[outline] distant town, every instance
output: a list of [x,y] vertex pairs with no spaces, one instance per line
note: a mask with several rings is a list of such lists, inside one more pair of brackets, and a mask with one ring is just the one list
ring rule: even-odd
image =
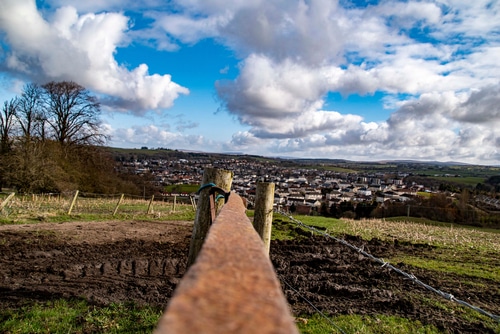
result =
[[[467,204],[476,206],[493,211],[500,210],[500,200],[495,192],[476,192],[477,186],[465,185],[460,186],[460,176],[457,171],[471,171],[471,166],[455,168],[451,170],[445,166],[433,166],[428,164],[407,162],[384,164],[372,163],[370,169],[360,163],[342,161],[302,160],[270,159],[255,156],[211,154],[191,154],[179,152],[165,156],[158,154],[145,154],[147,148],[118,156],[117,167],[121,173],[150,174],[154,183],[162,189],[171,189],[162,191],[163,196],[187,196],[192,194],[184,191],[182,185],[200,185],[205,168],[216,168],[233,171],[234,176],[232,189],[242,196],[252,199],[258,182],[271,182],[275,184],[275,205],[288,210],[292,209],[298,213],[309,214],[315,212],[328,211],[345,203],[350,203],[352,211],[361,203],[365,206],[372,205],[372,209],[392,203],[422,205],[416,198],[428,198],[434,194],[448,197],[452,201],[461,197],[464,191],[468,193]],[[500,176],[500,168],[476,166],[477,179],[485,181],[495,173]],[[448,178],[453,182],[448,183],[422,176],[422,170],[430,169],[433,177]]]

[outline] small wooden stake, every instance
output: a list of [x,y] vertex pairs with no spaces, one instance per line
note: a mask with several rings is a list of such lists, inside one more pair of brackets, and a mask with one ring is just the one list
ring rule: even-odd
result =
[[269,254],[270,248],[271,234],[272,228],[273,212],[274,196],[275,184],[273,183],[259,182],[261,183],[257,183],[255,204],[254,223],[253,221],[254,227],[264,243],[265,249],[267,254]]
[[75,204],[78,197],[79,192],[80,191],[76,190],[74,197],[71,203],[70,207],[68,211],[68,215],[71,215],[72,210]]
[[148,207],[147,214],[151,214],[152,213],[153,205],[154,195],[152,195],[152,196],[149,203]]
[[[211,224],[210,187],[204,189],[200,192],[191,240],[190,245],[187,264],[188,267],[193,264],[202,246]],[[232,184],[233,172],[214,168],[206,168],[204,172],[201,186],[212,183],[227,192],[229,192]],[[215,203],[217,211],[223,205],[223,201],[219,201]]]
[[117,213],[118,209],[124,198],[124,194],[121,194],[121,196],[117,204],[113,213],[113,215],[114,217]]
[[15,195],[15,193],[13,192],[7,196],[2,202],[0,205],[0,210],[3,210],[6,205]]
[[190,196],[190,200],[194,211],[195,210],[196,212],[196,205],[194,197]]

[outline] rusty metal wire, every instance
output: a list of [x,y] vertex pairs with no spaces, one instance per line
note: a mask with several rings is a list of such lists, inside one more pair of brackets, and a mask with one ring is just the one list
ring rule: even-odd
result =
[[332,325],[336,329],[343,334],[347,334],[338,326],[328,317],[321,311],[310,301],[297,290],[293,287],[282,277],[280,277],[280,281],[284,283],[285,285],[296,293],[305,301],[317,312]]
[[416,284],[421,286],[428,290],[433,292],[450,301],[453,301],[459,304],[470,308],[478,312],[499,322],[500,322],[500,316],[488,312],[476,306],[470,304],[462,300],[455,298],[452,294],[444,292],[425,283],[416,278],[413,274],[409,274],[396,267],[384,260],[376,257],[368,253],[361,248],[355,246],[342,239],[333,236],[323,231],[307,225],[284,212],[279,210],[275,210],[276,213],[288,218],[293,222],[302,227],[319,234],[332,239],[351,249],[376,262],[381,264],[381,267],[385,267],[390,269],[409,279]]

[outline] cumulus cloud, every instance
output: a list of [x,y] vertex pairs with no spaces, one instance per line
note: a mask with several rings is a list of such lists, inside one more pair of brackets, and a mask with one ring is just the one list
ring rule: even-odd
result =
[[471,92],[470,96],[453,111],[452,116],[458,120],[473,123],[484,123],[496,124],[500,123],[500,85],[494,85],[480,88]]
[[[499,4],[482,2],[466,3],[452,1],[447,3],[386,1],[366,7],[341,8],[316,1],[318,8],[325,6],[321,13],[296,4],[284,5],[278,2],[259,9],[249,8],[234,14],[235,18],[246,14],[257,25],[256,29],[230,28],[245,25],[245,20],[232,21],[219,30],[220,36],[247,56],[241,64],[241,74],[233,82],[218,82],[217,90],[226,110],[251,128],[244,138],[251,134],[256,138],[270,138],[269,147],[275,152],[295,152],[325,155],[332,153],[351,155],[354,150],[362,156],[369,155],[473,160],[475,155],[490,161],[498,156],[498,136],[493,135],[492,125],[499,122],[498,58],[500,53],[498,45],[499,17]],[[374,123],[364,123],[362,117],[323,110],[325,95],[329,92],[339,92],[343,95],[385,93],[387,106],[397,110],[389,119]],[[311,21],[322,22],[323,31],[313,35],[323,42],[312,48],[300,38],[302,23]],[[474,145],[482,145],[474,153],[469,154]],[[297,50],[288,50],[288,43],[293,43]],[[400,95],[407,96],[408,100],[400,100]],[[241,141],[241,134],[232,141]]]
[[319,107],[318,101],[326,91],[324,79],[321,75],[290,61],[278,63],[269,58],[262,55],[250,55],[241,66],[240,75],[235,81],[219,82],[216,85],[218,93],[229,111],[238,115],[243,123],[263,125],[259,118],[280,118],[287,115],[296,115],[314,106]]
[[[399,109],[386,121],[365,123],[358,116],[346,117],[337,113],[338,122],[337,126],[326,127],[314,132],[305,131],[308,135],[297,136],[291,127],[287,136],[264,136],[255,129],[235,135],[229,146],[235,149],[243,147],[250,152],[262,150],[264,144],[273,155],[284,156],[315,157],[319,156],[334,157],[348,157],[352,159],[366,160],[395,159],[393,158],[450,161],[459,161],[477,163],[478,159],[483,163],[494,163],[498,162],[500,137],[489,122],[480,122],[476,119],[466,121],[458,117],[460,109],[474,105],[478,100],[494,98],[496,89],[492,87],[472,94],[448,92],[424,94],[418,98],[412,98],[400,103]],[[314,121],[301,118],[301,122],[296,123],[297,128],[306,127],[315,127]],[[493,118],[492,122],[498,122],[498,118]]]
[[[234,134],[224,149],[260,153],[265,147],[269,152],[316,156],[332,156],[390,158],[394,157],[470,161],[495,161],[499,156],[499,137],[494,130],[500,119],[499,101],[500,3],[493,1],[375,1],[368,5],[346,1],[316,0],[311,1],[257,0],[175,0],[171,1],[149,0],[140,3],[146,9],[141,15],[149,22],[145,28],[129,29],[130,21],[118,9],[137,10],[138,3],[131,1],[104,1],[48,0],[49,5],[61,8],[50,17],[42,17],[33,0],[5,0],[0,5],[0,26],[9,47],[4,53],[4,65],[10,71],[46,78],[81,79],[83,84],[103,94],[103,101],[116,107],[142,110],[169,107],[180,94],[187,94],[188,90],[172,81],[169,75],[150,74],[146,64],[127,70],[113,59],[117,47],[126,45],[133,37],[163,50],[172,50],[210,38],[234,51],[240,60],[238,77],[216,83],[216,93],[224,110],[248,129]],[[380,94],[384,96],[381,103],[395,111],[386,119],[370,122],[326,102],[329,92],[361,95]],[[177,140],[171,131],[154,128],[115,130],[119,137],[132,141],[151,133],[166,141],[197,145],[206,139],[178,135]],[[197,125],[189,122],[177,124],[180,131]],[[21,14],[29,20],[17,19]]]
[[167,108],[172,106],[174,100],[181,94],[189,94],[188,89],[172,81],[170,75],[150,74],[145,63],[131,70],[117,63],[114,57],[116,50],[125,40],[125,34],[128,28],[128,18],[121,13],[88,13],[80,16],[74,7],[60,7],[49,20],[43,17],[36,7],[35,0],[5,0],[0,5],[0,28],[9,47],[5,56],[5,70],[32,78],[40,82],[55,80],[72,80],[105,96],[102,101],[140,114],[149,109]]

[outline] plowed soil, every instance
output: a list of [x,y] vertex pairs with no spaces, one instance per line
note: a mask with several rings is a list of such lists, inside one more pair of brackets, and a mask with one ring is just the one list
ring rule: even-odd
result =
[[[81,222],[0,226],[0,308],[15,308],[38,301],[66,298],[84,298],[94,304],[131,301],[141,304],[165,306],[185,271],[192,224],[188,222]],[[465,312],[449,311],[452,309],[435,305],[452,303],[421,287],[330,239],[310,236],[300,241],[274,241],[271,246],[271,257],[294,315],[311,314],[317,312],[303,299],[305,298],[325,314],[398,315],[438,327],[444,332],[457,333],[493,333],[479,321],[464,316]],[[425,283],[495,314],[500,314],[500,285],[494,282],[470,277],[451,276],[398,264],[399,268],[416,276]],[[432,252],[431,246],[381,242],[377,240],[366,241],[357,237],[347,236],[347,241],[381,258],[403,253],[424,254]]]

